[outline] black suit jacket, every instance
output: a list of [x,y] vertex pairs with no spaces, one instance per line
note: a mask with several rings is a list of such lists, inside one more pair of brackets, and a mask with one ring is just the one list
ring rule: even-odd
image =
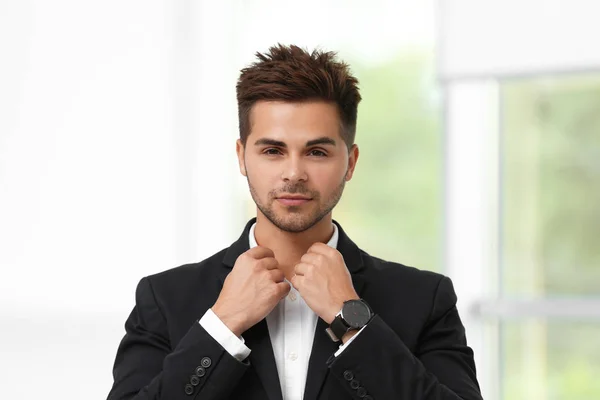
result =
[[[450,278],[372,257],[358,248],[348,237],[336,221],[339,231],[338,251],[343,255],[358,295],[367,301],[376,314],[362,332],[338,357],[333,357],[340,344],[332,342],[325,332],[327,325],[322,319],[318,320],[308,368],[304,400],[417,399],[481,399],[476,376],[472,350],[467,346],[464,329],[455,306],[457,300]],[[251,351],[250,357],[241,362],[231,356],[203,329],[197,320],[215,303],[224,281],[239,255],[249,249],[248,233],[254,219],[249,221],[239,239],[229,247],[201,262],[182,266],[141,279],[136,290],[136,304],[125,324],[126,333],[119,346],[113,370],[114,382],[108,400],[143,399],[184,400],[232,399],[283,400],[273,352],[265,318],[242,335]]]

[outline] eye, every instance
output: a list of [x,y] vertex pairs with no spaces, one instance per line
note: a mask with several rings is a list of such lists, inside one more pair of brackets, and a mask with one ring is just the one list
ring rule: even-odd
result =
[[278,149],[274,148],[269,148],[265,150],[264,149],[263,154],[270,155],[274,155],[281,154],[281,153]]
[[318,157],[325,157],[328,155],[323,151],[318,149],[314,149],[310,151],[309,154]]

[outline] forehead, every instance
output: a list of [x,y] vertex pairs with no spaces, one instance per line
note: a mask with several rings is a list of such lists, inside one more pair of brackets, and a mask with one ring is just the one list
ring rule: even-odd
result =
[[336,104],[320,101],[291,102],[271,101],[259,101],[253,106],[250,116],[250,122],[251,126],[249,140],[253,141],[265,137],[286,142],[290,144],[297,143],[304,143],[317,137],[330,137],[341,142],[341,122]]

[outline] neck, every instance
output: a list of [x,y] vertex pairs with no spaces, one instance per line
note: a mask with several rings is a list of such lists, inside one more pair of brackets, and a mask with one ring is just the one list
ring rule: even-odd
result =
[[274,225],[258,210],[255,231],[255,238],[257,243],[261,246],[271,249],[274,253],[276,259],[285,275],[288,280],[293,276],[293,269],[300,259],[314,243],[319,242],[326,243],[330,240],[334,230],[331,213],[326,216],[320,221],[312,227],[305,231],[297,233],[283,231]]

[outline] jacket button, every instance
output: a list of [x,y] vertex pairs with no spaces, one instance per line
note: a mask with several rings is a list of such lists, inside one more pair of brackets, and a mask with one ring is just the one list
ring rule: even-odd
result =
[[353,373],[351,371],[347,370],[343,373],[344,380],[351,381],[354,377]]
[[360,385],[358,380],[353,379],[353,380],[350,381],[350,387],[355,390],[359,388]]
[[357,389],[357,393],[358,397],[363,398],[366,396],[367,392],[365,388],[364,387],[360,387]]
[[206,372],[204,368],[202,366],[198,366],[195,371],[195,372],[198,377],[202,377],[204,376]]
[[186,395],[190,395],[193,394],[194,390],[193,386],[189,384],[188,383],[185,387],[185,391]]
[[197,386],[200,382],[200,380],[198,376],[194,375],[190,377],[190,384],[191,382],[192,386]]
[[210,358],[208,357],[204,357],[203,359],[202,357],[201,363],[202,367],[206,368],[210,367],[212,362]]

